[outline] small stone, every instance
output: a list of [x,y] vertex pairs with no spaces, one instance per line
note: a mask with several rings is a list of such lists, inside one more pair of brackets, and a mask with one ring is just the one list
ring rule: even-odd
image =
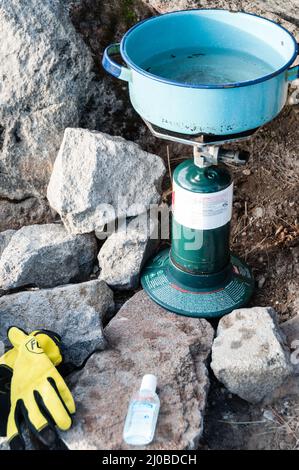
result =
[[294,317],[287,321],[281,324],[280,325],[281,328],[286,337],[287,343],[290,349],[295,349],[293,348],[292,347],[292,343],[297,340],[299,344],[299,314],[298,314],[294,316]]
[[282,331],[286,338],[286,341],[291,352],[291,357],[290,355],[291,362],[294,368],[294,373],[299,375],[299,313],[296,316],[280,325]]
[[93,268],[92,274],[98,274],[100,269],[98,265],[96,263]]
[[98,256],[99,265],[101,269],[100,276],[108,285],[114,288],[123,290],[126,289],[133,289],[138,288],[140,271],[147,260],[154,252],[159,242],[156,227],[147,216],[147,214],[143,214],[130,222],[124,229],[114,233],[106,240],[101,249]]
[[245,169],[242,171],[243,175],[248,176],[251,174],[251,170],[249,169]]
[[258,288],[261,289],[264,285],[266,281],[266,280],[265,276],[261,276],[257,278],[258,282]]
[[257,403],[269,396],[290,376],[293,370],[290,360],[290,354],[285,345],[283,336],[279,328],[275,311],[268,307],[239,308],[220,320],[217,332],[217,336],[213,344],[211,366],[217,378],[230,392],[239,396],[248,402]]
[[270,410],[265,410],[263,413],[263,418],[268,421],[275,422],[276,422],[276,419],[272,411]]
[[83,370],[71,376],[72,390],[77,406],[73,427],[67,433],[61,433],[61,437],[70,449],[100,449],[113,450],[134,449],[123,441],[122,432],[130,398],[140,386],[142,376],[148,372],[157,375],[161,407],[154,440],[145,450],[186,450],[196,449],[203,430],[203,418],[209,384],[206,362],[210,351],[214,331],[206,320],[179,316],[165,310],[150,300],[143,290],[129,299],[104,330],[109,346],[109,350],[94,354],[87,362]]
[[102,281],[96,280],[88,282],[41,290],[28,291],[2,296],[0,300],[0,339],[6,338],[7,329],[14,324],[28,332],[38,329],[47,329],[58,333],[62,338],[64,360],[79,366],[95,349],[104,349],[106,342],[103,334],[102,323],[111,312],[114,306],[112,290]]
[[282,440],[279,443],[279,449],[282,450],[288,450],[289,448],[289,444],[286,442]]
[[77,235],[70,235],[61,224],[45,224],[24,227],[12,234],[9,242],[2,254],[0,261],[0,287],[5,290],[13,289],[24,286],[51,287],[76,281],[87,280],[89,275],[92,271],[97,252],[97,246],[95,237],[91,234]]
[[264,215],[264,209],[261,207],[255,207],[252,212],[254,217],[257,218],[262,218]]
[[158,204],[161,197],[161,185],[165,170],[165,166],[161,158],[156,155],[145,152],[136,144],[119,137],[113,137],[100,132],[93,132],[83,129],[75,129],[67,128],[58,155],[55,161],[48,189],[48,199],[52,208],[58,212],[67,230],[72,233],[88,233],[94,231],[99,232],[106,224],[114,225],[116,220],[122,216],[130,217],[145,213],[152,204]]

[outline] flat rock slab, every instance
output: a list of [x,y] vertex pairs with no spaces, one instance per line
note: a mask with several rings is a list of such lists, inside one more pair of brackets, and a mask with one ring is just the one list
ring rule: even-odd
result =
[[284,342],[284,338],[278,325],[275,311],[269,307],[239,308],[221,319],[218,326],[217,336],[213,344],[211,366],[218,380],[224,384],[229,391],[252,403],[260,402],[270,396],[292,373],[292,368],[289,352]]
[[112,290],[102,281],[95,280],[84,283],[64,286],[51,289],[27,291],[0,297],[0,339],[6,338],[7,329],[14,324],[28,332],[41,328],[52,330],[61,335],[64,347],[64,354],[65,362],[70,362],[79,366],[95,349],[103,349],[106,343],[103,335],[102,320],[114,307]]
[[161,185],[165,170],[165,166],[161,158],[155,155],[144,151],[136,144],[119,137],[113,137],[100,132],[93,132],[83,129],[77,129],[67,128],[59,152],[54,164],[53,171],[48,188],[48,199],[52,208],[58,212],[67,230],[72,233],[85,233],[102,230],[105,224],[113,223],[122,214],[131,217],[145,212],[151,204],[158,204],[161,196]]
[[45,224],[24,227],[12,234],[3,251],[0,261],[0,289],[8,290],[26,286],[51,287],[76,281],[87,280],[89,275],[92,271],[97,252],[97,243],[94,234],[72,235],[66,231],[62,224]]
[[209,383],[206,366],[206,362],[211,349],[214,331],[206,320],[181,317],[167,311],[151,301],[144,291],[139,291],[125,304],[104,330],[109,346],[107,350],[93,355],[88,361],[84,369],[72,377],[74,395],[77,407],[77,411],[72,429],[66,433],[62,433],[62,437],[70,449],[130,449],[121,439],[130,396],[140,387],[142,376],[147,373],[157,374],[161,407],[154,441],[146,449],[175,450],[196,448],[203,429],[203,416],[205,408]]

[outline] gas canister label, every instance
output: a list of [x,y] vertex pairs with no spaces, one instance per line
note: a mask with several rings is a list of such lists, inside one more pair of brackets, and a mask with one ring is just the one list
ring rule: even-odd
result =
[[232,212],[233,188],[233,183],[228,187],[222,191],[211,193],[198,193],[189,191],[179,186],[173,181],[173,198],[172,203],[173,217],[175,218],[176,222],[186,227],[199,230],[207,230],[217,228],[226,224],[231,220]]

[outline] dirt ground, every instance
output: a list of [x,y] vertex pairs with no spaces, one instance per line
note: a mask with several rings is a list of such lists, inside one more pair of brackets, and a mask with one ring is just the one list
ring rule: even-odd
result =
[[[250,151],[251,157],[246,167],[230,167],[234,177],[234,210],[232,223],[231,244],[232,250],[246,261],[251,267],[256,280],[256,290],[250,305],[271,306],[277,311],[281,322],[293,317],[299,312],[299,213],[298,209],[299,179],[299,108],[286,106],[282,113],[271,123],[259,130],[250,140],[233,145]],[[299,398],[281,400],[270,407],[253,406],[230,394],[213,377],[211,372],[212,377],[203,438],[199,448],[207,449],[299,449]],[[120,13],[115,9],[118,2],[92,2],[93,8],[91,16],[91,0],[84,0],[73,9],[73,22],[93,52],[101,80],[103,76],[99,61],[104,46],[119,39],[128,26],[139,19],[151,15],[149,9],[139,8],[132,13],[123,9]],[[192,158],[192,149],[160,141],[152,137],[128,102],[126,89],[116,80],[108,78],[107,82],[114,88],[123,104],[117,116],[111,116],[111,133],[117,133],[140,144],[143,148],[159,155],[164,159],[168,170],[164,183],[164,202],[170,202],[171,185],[170,174],[178,163],[187,157]],[[119,308],[132,293],[116,293],[116,302]],[[109,132],[109,119],[100,130]],[[120,16],[126,18],[118,24]],[[132,5],[131,1],[122,4]]]
[[251,405],[239,398],[231,394],[213,378],[211,382],[211,387],[209,395],[208,406],[205,418],[204,433],[200,444],[199,449],[204,450],[216,450],[220,449],[231,450],[299,450],[299,399],[293,397],[292,399],[287,398],[278,401],[271,405],[263,406]]

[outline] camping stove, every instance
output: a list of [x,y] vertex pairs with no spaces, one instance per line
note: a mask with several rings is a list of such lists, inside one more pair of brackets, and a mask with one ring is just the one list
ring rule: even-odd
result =
[[[299,53],[299,45],[294,36],[280,25],[266,18],[242,12],[214,9],[193,9],[171,12],[144,20],[133,26],[123,37],[120,43],[111,44],[104,51],[102,62],[104,69],[112,75],[127,82],[132,105],[140,116],[160,128],[147,124],[155,136],[194,146],[194,161],[187,160],[176,168],[173,177],[173,206],[172,243],[170,251],[163,251],[146,265],[142,277],[142,286],[155,301],[173,312],[196,317],[218,317],[247,302],[253,290],[253,280],[247,265],[229,252],[229,239],[233,186],[229,172],[217,163],[228,161],[243,165],[249,155],[223,149],[221,144],[247,138],[258,128],[274,119],[287,103],[289,83],[299,80],[299,65],[293,65]],[[119,54],[123,59],[122,65],[113,58]]]
[[233,182],[229,171],[223,166],[217,166],[220,161],[244,165],[248,161],[249,153],[223,149],[221,146],[225,143],[247,139],[256,129],[244,133],[225,136],[207,135],[189,136],[165,131],[145,121],[151,132],[157,137],[193,146],[194,152],[194,160],[186,160],[177,166],[173,174],[172,223],[171,249],[165,249],[147,263],[142,273],[141,282],[144,289],[153,300],[168,310],[186,316],[210,318],[219,317],[247,303],[253,292],[254,282],[250,269],[244,262],[230,252],[229,244],[233,194]]

